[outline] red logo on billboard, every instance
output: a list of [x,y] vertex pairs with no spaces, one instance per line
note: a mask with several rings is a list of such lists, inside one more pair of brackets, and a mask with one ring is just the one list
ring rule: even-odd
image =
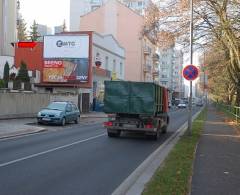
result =
[[45,60],[44,63],[44,68],[63,68],[63,61],[59,60]]
[[30,42],[24,41],[26,42],[19,42],[17,43],[17,47],[22,48],[33,48],[38,44],[35,42]]
[[73,75],[67,76],[64,75],[63,78],[67,80],[76,80],[76,76]]

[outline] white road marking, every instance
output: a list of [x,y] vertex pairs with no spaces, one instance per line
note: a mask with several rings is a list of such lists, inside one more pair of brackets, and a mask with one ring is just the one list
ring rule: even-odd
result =
[[36,157],[42,155],[52,152],[62,149],[78,144],[91,140],[101,137],[106,135],[106,133],[105,133],[95,136],[82,140],[77,141],[69,144],[58,147],[51,149],[38,153],[31,155],[21,158],[14,160],[4,163],[0,164],[0,167],[8,166],[9,165],[22,161]]

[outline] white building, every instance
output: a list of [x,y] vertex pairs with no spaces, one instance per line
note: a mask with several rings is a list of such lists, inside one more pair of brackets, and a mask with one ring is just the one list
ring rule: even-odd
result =
[[52,29],[49,27],[45,25],[39,24],[37,24],[37,30],[40,36],[43,36],[52,34]]
[[11,43],[16,41],[17,37],[17,32],[16,28],[17,22],[17,5],[16,0],[0,0],[0,78],[2,78],[2,73],[5,64],[7,60],[10,66],[11,66],[13,62],[14,49],[11,45]]
[[96,63],[96,65],[98,61],[102,63],[100,67],[93,66],[93,97],[94,97],[100,101],[104,100],[103,99],[104,89],[104,81],[107,80],[124,80],[124,76],[125,56],[125,52],[124,47],[123,49],[112,35],[105,35],[103,36],[97,33],[93,33],[93,50],[92,61]]
[[173,81],[173,85],[172,87],[174,92],[177,93],[178,97],[180,98],[184,97],[184,82],[182,74],[183,66],[183,53],[181,51],[177,50],[175,50],[175,56],[174,54],[175,62],[173,66]]
[[183,53],[180,51],[174,49],[174,46],[171,47],[167,49],[161,50],[160,51],[160,63],[159,61],[160,69],[160,73],[159,78],[160,84],[168,88],[173,96],[179,98],[183,97],[184,90],[183,83],[182,73],[183,63]]
[[[70,31],[78,31],[80,28],[80,16],[82,16],[98,8],[104,4],[108,1],[111,1],[109,0],[70,0]],[[148,5],[150,1],[151,0],[118,0],[123,3],[128,7],[134,10],[140,14],[144,14],[144,10]]]
[[[58,34],[63,32],[63,26],[61,25],[59,26],[55,26],[54,29],[54,34]],[[79,30],[79,29],[78,28],[78,30]]]
[[17,33],[16,27],[17,13],[16,0],[0,0],[0,56],[13,56],[14,49],[13,48],[11,45],[12,42],[16,41]]

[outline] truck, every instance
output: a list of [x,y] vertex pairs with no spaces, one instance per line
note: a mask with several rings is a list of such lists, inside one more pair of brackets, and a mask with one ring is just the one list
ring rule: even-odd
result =
[[168,94],[167,89],[157,84],[148,82],[119,81],[105,81],[104,102],[104,112],[109,116],[108,121],[104,122],[104,126],[107,130],[108,136],[111,137],[119,137],[122,132],[127,132],[144,133],[145,135],[154,139],[158,139],[161,133],[166,133],[169,122],[168,107]]

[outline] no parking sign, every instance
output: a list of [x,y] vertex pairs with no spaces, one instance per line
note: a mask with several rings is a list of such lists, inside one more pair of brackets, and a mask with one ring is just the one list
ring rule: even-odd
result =
[[197,67],[193,65],[188,65],[183,69],[183,73],[182,73],[184,78],[187,80],[191,81],[195,80],[198,76],[199,75],[199,71]]

